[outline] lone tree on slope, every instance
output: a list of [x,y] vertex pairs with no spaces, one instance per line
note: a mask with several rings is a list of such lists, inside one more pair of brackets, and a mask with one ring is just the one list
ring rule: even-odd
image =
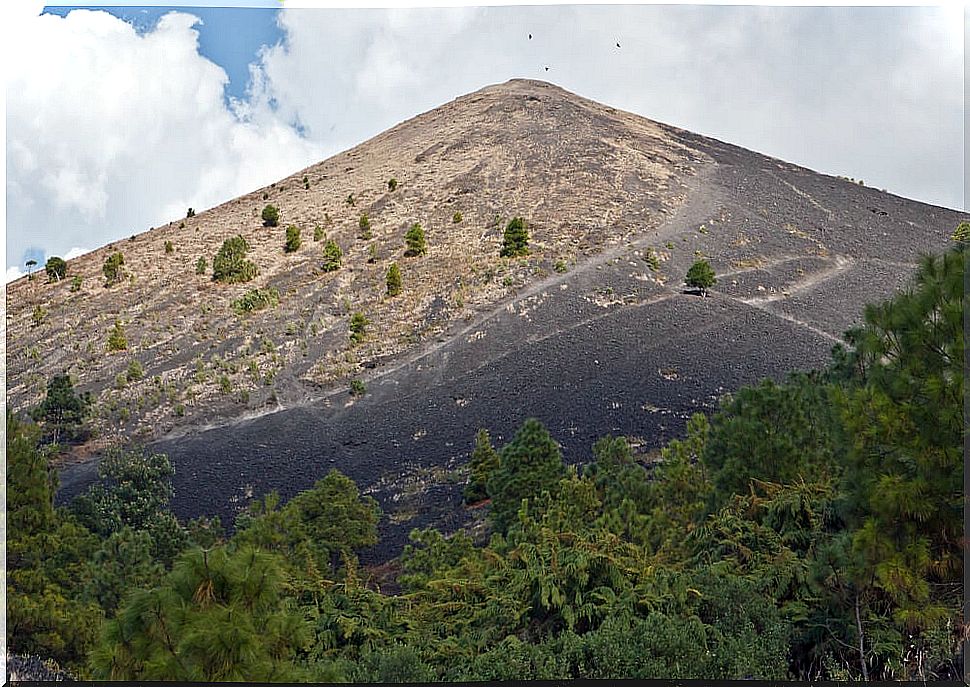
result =
[[707,294],[707,289],[714,285],[717,281],[712,266],[705,260],[698,260],[690,267],[683,282],[689,287],[699,289],[705,297]]
[[519,217],[515,217],[508,224],[505,229],[503,243],[500,253],[500,257],[518,257],[528,255],[529,251],[528,247],[529,237],[525,221]]

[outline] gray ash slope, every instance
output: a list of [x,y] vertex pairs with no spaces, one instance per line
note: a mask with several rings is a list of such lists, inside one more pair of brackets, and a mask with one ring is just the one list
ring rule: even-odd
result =
[[[690,414],[711,411],[720,395],[766,377],[782,379],[788,372],[822,365],[842,333],[860,319],[864,303],[882,300],[907,283],[921,254],[943,251],[961,213],[904,199],[665,125],[658,125],[675,144],[694,153],[692,169],[677,178],[686,190],[684,202],[651,226],[613,241],[566,271],[541,279],[490,310],[451,325],[424,350],[385,359],[363,376],[369,393],[353,402],[343,387],[311,402],[253,419],[164,439],[151,447],[169,454],[176,469],[174,511],[181,517],[219,514],[226,523],[252,498],[274,489],[289,498],[335,467],[351,477],[384,507],[380,544],[363,559],[377,563],[398,555],[411,528],[433,525],[449,531],[468,523],[471,516],[461,503],[462,474],[478,428],[489,429],[497,446],[508,440],[526,417],[538,417],[561,443],[567,462],[587,461],[593,441],[609,433],[632,437],[643,447],[653,449],[680,435]],[[699,255],[711,260],[719,280],[707,299],[683,291],[681,281],[688,267]],[[61,498],[71,497],[90,479],[91,467],[67,469]],[[539,168],[536,174],[546,177],[555,171]],[[555,97],[573,97],[555,88]],[[643,213],[653,200],[644,196]]]

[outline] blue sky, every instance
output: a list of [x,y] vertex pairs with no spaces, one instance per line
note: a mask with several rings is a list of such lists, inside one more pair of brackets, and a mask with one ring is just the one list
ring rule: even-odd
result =
[[361,142],[406,119],[482,87],[519,77],[544,79],[588,98],[824,172],[852,177],[903,196],[953,208],[964,208],[964,15],[959,7],[807,7],[588,5],[371,9],[298,9],[275,1],[226,0],[238,7],[217,8],[186,0],[178,8],[144,0],[137,6],[48,7],[17,0],[17,23],[7,22],[4,48],[14,56],[7,78],[7,155],[6,280],[18,276],[27,258],[70,257],[184,216],[185,208],[205,209],[267,184]]
[[[132,25],[141,33],[153,30],[161,16],[175,9],[191,12],[202,20],[199,30],[199,53],[225,69],[230,80],[226,93],[227,97],[243,98],[250,83],[249,64],[255,61],[262,46],[272,46],[283,40],[283,34],[276,21],[280,3],[252,2],[248,8],[234,7],[206,7],[195,5],[163,6],[86,6],[86,9],[105,11]],[[44,13],[64,16],[77,7],[49,7],[44,8]]]

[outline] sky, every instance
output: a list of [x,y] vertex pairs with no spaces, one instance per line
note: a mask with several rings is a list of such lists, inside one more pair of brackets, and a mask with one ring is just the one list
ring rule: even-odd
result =
[[265,0],[234,0],[239,7],[159,6],[49,7],[27,0],[6,25],[6,280],[22,275],[26,259],[66,258],[182,217],[189,206],[201,210],[253,190],[354,145],[399,122],[489,84],[520,77],[545,79],[588,98],[830,174],[849,176],[900,195],[952,208],[964,209],[964,17],[959,9],[928,7],[818,7],[651,5],[588,5],[365,9],[304,9]]

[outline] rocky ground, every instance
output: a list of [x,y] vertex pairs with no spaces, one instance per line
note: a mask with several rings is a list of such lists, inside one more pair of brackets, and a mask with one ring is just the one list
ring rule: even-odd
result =
[[[449,531],[481,519],[483,510],[462,508],[460,494],[476,429],[488,428],[496,445],[508,440],[525,417],[539,417],[561,443],[567,462],[583,462],[596,438],[610,433],[628,436],[645,452],[679,436],[690,414],[713,410],[718,396],[751,382],[823,364],[844,330],[860,319],[864,303],[883,299],[906,283],[921,253],[942,251],[962,214],[898,197],[651,122],[651,138],[622,138],[622,144],[651,175],[621,174],[610,181],[611,194],[628,193],[614,210],[596,208],[614,196],[582,193],[578,173],[545,167],[541,154],[552,137],[579,134],[544,130],[541,119],[520,131],[524,141],[540,140],[528,165],[549,189],[566,179],[576,192],[569,210],[585,224],[562,224],[557,239],[538,230],[534,257],[508,263],[507,274],[530,272],[493,297],[480,295],[411,345],[368,358],[354,372],[368,387],[364,397],[352,398],[343,383],[322,384],[283,410],[231,421],[214,414],[207,430],[197,422],[159,438],[151,447],[169,454],[176,468],[174,509],[181,517],[218,513],[226,523],[250,500],[273,488],[289,498],[336,466],[381,501],[384,513],[381,544],[364,557],[377,564],[398,554],[412,528],[431,524]],[[710,259],[719,281],[706,297],[683,291],[683,274],[698,257]],[[539,219],[551,211],[551,198],[522,176],[507,188],[522,184],[521,213]],[[94,477],[92,461],[63,469],[61,499],[70,498]],[[544,97],[545,108],[556,108],[545,86],[519,81],[506,114]],[[591,161],[607,151],[594,148],[578,170],[589,170],[589,183],[611,171]],[[655,176],[650,158],[676,156],[670,177]],[[497,160],[478,148],[479,165],[522,169],[514,160]],[[550,268],[549,262],[574,244],[563,273]],[[566,188],[555,199],[571,197]]]

